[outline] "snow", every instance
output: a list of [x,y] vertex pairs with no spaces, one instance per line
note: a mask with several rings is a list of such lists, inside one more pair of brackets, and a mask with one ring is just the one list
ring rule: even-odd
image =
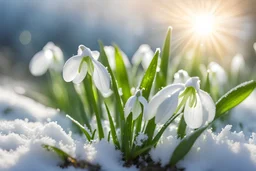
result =
[[[86,139],[70,132],[71,124],[70,120],[56,110],[51,108],[48,108],[26,97],[14,93],[9,90],[6,90],[0,87],[0,166],[0,170],[11,171],[26,171],[30,170],[45,171],[63,171],[63,169],[58,166],[61,162],[60,158],[54,153],[48,151],[41,146],[44,144],[51,145],[60,148],[73,157],[77,158],[79,160],[86,160],[94,164],[99,164],[102,170],[114,170],[112,171],[127,170],[131,171],[138,170],[134,167],[128,168],[122,168],[123,163],[121,159],[121,152],[116,150],[113,145],[104,140],[100,141],[96,141],[91,144],[86,144]],[[67,171],[74,171],[85,170],[83,169],[76,169],[73,167],[69,167],[64,170]],[[105,130],[109,130],[108,122],[103,122]]]
[[[60,158],[54,153],[46,150],[41,146],[45,144],[56,146],[78,160],[85,160],[93,164],[99,164],[102,170],[121,171],[125,170],[129,171],[138,170],[135,166],[128,168],[123,167],[122,155],[120,151],[116,150],[113,145],[105,140],[99,141],[94,141],[89,144],[84,137],[78,135],[71,132],[71,122],[64,115],[59,113],[56,109],[48,108],[28,98],[0,88],[0,170],[9,171],[21,171],[34,170],[41,171],[45,170],[50,171],[64,171],[58,166],[61,162]],[[245,126],[242,128],[247,131],[246,133],[240,132],[231,132],[232,126],[230,125],[225,126],[219,133],[215,133],[210,130],[205,131],[199,138],[184,159],[177,164],[177,168],[184,168],[188,171],[202,171],[209,170],[214,171],[221,170],[230,171],[243,170],[252,171],[256,170],[256,133],[250,133],[251,130],[255,131],[253,122],[256,118],[254,102],[256,97],[255,91],[246,101],[234,109],[230,119],[234,124],[238,118]],[[177,129],[174,124],[165,131],[156,148],[150,151],[150,155],[153,160],[163,166],[168,164],[172,153],[180,141],[177,137],[176,133]],[[140,132],[135,143],[139,144],[148,137]],[[109,123],[103,120],[104,129],[107,133],[109,130]],[[72,167],[64,168],[65,171],[78,171],[83,170]],[[91,120],[94,125],[96,120]],[[250,119],[246,119],[247,115]]]
[[149,137],[145,134],[141,132],[139,132],[135,140],[134,144],[137,146],[142,146],[143,142],[145,142],[148,138]]
[[186,156],[183,161],[180,162],[178,166],[186,169],[186,171],[203,171],[207,170],[216,171],[222,170],[233,171],[237,171],[241,170],[252,171],[256,169],[256,151],[255,136],[248,141],[246,141],[244,136],[242,132],[237,133],[230,131],[232,126],[228,124],[220,133],[216,135],[211,132],[211,130],[206,131],[206,133],[198,139],[190,152]]
[[31,99],[27,97],[22,96],[15,93],[10,90],[7,90],[0,87],[0,120],[4,119],[5,120],[9,120],[20,119],[25,120],[25,119],[31,122],[42,122],[40,123],[48,122],[49,120],[53,121],[57,121],[59,125],[60,125],[68,131],[71,127],[71,122],[67,119],[61,115],[59,113],[58,109],[54,109],[46,107],[39,103],[38,103]]

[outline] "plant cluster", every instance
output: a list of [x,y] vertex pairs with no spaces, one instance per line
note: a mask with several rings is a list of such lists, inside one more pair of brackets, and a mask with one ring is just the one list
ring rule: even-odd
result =
[[[67,117],[76,125],[85,136],[88,142],[105,139],[114,145],[123,155],[123,159],[127,165],[132,164],[136,164],[137,158],[145,158],[151,149],[157,146],[161,137],[170,124],[177,125],[177,138],[182,139],[170,157],[169,167],[175,166],[189,151],[197,139],[206,129],[211,127],[216,120],[220,118],[233,108],[243,101],[256,88],[256,82],[252,80],[241,84],[231,89],[224,94],[230,87],[228,84],[230,78],[233,85],[238,83],[241,70],[237,69],[230,77],[219,64],[215,63],[210,63],[208,67],[203,66],[200,62],[200,57],[199,53],[195,53],[191,60],[184,60],[184,63],[170,59],[171,29],[169,27],[162,50],[158,49],[153,52],[148,45],[142,45],[134,55],[131,60],[132,64],[124,53],[120,49],[117,45],[111,46],[105,46],[99,41],[100,52],[91,50],[87,47],[83,45],[79,45],[77,54],[68,59],[64,65],[64,59],[61,50],[52,43],[48,43],[44,48],[33,57],[30,64],[30,70],[33,75],[38,76],[45,74],[48,69],[50,74],[51,90],[53,96],[52,101],[55,106],[64,112],[68,113]],[[58,148],[45,145],[45,147],[54,151],[64,159],[62,160],[71,162],[76,160]],[[108,120],[110,131],[104,128],[104,120]],[[96,129],[91,124],[92,118],[96,120]],[[193,132],[188,134],[187,129],[194,130]],[[181,67],[186,70],[177,70]]]

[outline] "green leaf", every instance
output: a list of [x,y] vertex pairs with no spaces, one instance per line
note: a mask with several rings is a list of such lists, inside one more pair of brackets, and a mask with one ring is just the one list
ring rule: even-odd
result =
[[170,54],[171,38],[172,29],[173,28],[169,27],[167,33],[163,48],[162,52],[161,61],[161,66],[160,64],[161,71],[163,74],[164,79],[166,85],[166,81],[168,72],[168,67]]
[[185,137],[186,133],[186,125],[187,127],[185,120],[184,121],[184,116],[182,116],[180,120],[179,125],[177,131],[178,138],[182,138],[181,139]]
[[124,143],[124,150],[125,148],[124,152],[125,158],[127,161],[130,159],[131,149],[131,144],[133,136],[132,137],[133,133],[132,135],[133,131],[132,133],[133,117],[131,112],[126,119],[125,125],[124,128],[124,137],[123,135]]
[[162,51],[160,67],[160,70],[157,76],[157,88],[159,88],[163,87],[167,85],[168,66],[170,61],[169,60],[170,56],[170,52],[171,40],[172,29],[170,26],[167,31],[166,37],[165,40]]
[[70,119],[75,125],[79,127],[84,134],[88,140],[89,141],[93,140],[92,139],[90,133],[88,133],[88,131],[77,121],[70,116],[68,115],[65,116]]
[[160,51],[158,49],[155,53],[155,54],[145,74],[144,75],[140,85],[140,89],[143,89],[142,93],[145,98],[148,99],[154,80],[156,73],[158,60]]
[[68,154],[62,150],[58,148],[53,146],[47,145],[46,146],[45,144],[41,146],[49,151],[52,151],[56,153],[63,161],[69,160],[70,161],[75,161],[75,159]]
[[116,146],[119,150],[120,148],[120,146],[116,132],[116,129],[114,123],[112,119],[112,117],[106,104],[105,105],[107,112],[110,126],[112,138],[113,138],[113,142]]
[[210,72],[207,72],[205,83],[204,88],[204,90],[210,94],[211,94],[211,90],[210,92],[211,88],[210,79]]
[[180,143],[175,149],[173,153],[170,161],[170,165],[173,166],[187,154],[193,145],[194,143],[201,134],[208,126],[204,126],[206,127],[202,127],[198,129],[194,132],[188,136],[183,139]]
[[116,100],[116,104],[118,111],[117,113],[116,111],[116,121],[117,127],[120,126],[121,140],[122,140],[121,147],[124,152],[124,144],[125,144],[123,136],[124,136],[124,125],[125,119],[122,100],[119,94],[119,93],[116,80],[110,66],[105,52],[103,43],[100,41],[99,41],[101,56],[102,60],[105,64],[107,67],[109,74],[110,72],[111,77],[113,92],[114,95]]
[[147,144],[152,141],[153,136],[155,131],[156,124],[155,123],[155,117],[154,117],[148,121],[145,131],[145,133],[148,137],[147,142]]
[[116,45],[114,46],[115,50],[115,54],[116,70],[116,76],[118,84],[122,89],[123,95],[123,102],[125,103],[127,100],[131,95],[130,89],[130,85],[128,76],[125,64],[123,60],[122,54],[118,46]]
[[216,106],[216,114],[215,119],[219,118],[220,117],[226,112],[233,108],[239,104],[248,97],[255,88],[256,87],[256,83],[254,80],[250,80],[252,81],[245,82],[239,85],[232,89],[224,95],[217,101]]

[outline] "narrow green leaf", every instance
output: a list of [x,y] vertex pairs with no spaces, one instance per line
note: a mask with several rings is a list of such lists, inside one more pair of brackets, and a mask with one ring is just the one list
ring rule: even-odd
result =
[[207,74],[204,87],[204,90],[210,94],[211,94],[211,90],[210,92],[211,88],[210,79],[210,74],[208,70]]
[[111,132],[110,130],[108,133],[108,134],[107,138],[108,136],[107,141],[110,142]]
[[128,161],[130,159],[131,149],[132,145],[131,144],[133,136],[132,135],[133,131],[132,133],[133,129],[132,131],[133,120],[131,112],[126,119],[125,125],[124,128],[124,141],[125,145],[124,143],[125,148],[124,146],[125,152],[124,150],[125,159]]
[[148,99],[154,80],[156,73],[158,60],[160,51],[158,49],[155,53],[155,54],[145,74],[144,75],[140,85],[140,89],[143,89],[142,93],[145,98]]
[[101,58],[103,62],[104,62],[107,67],[109,74],[110,72],[111,77],[113,92],[114,95],[116,100],[116,104],[118,111],[117,113],[116,111],[116,121],[117,127],[120,126],[121,140],[122,140],[121,147],[123,152],[124,150],[124,144],[125,144],[123,136],[124,136],[124,125],[125,119],[122,100],[119,94],[119,93],[116,80],[110,66],[105,52],[103,43],[100,41],[99,40]]
[[43,146],[42,144],[42,147],[49,151],[53,151],[54,152],[64,161],[68,160],[72,160],[75,161],[75,159],[68,154],[62,150],[56,147],[44,144]]
[[164,44],[162,52],[161,61],[160,67],[164,78],[164,84],[166,85],[168,71],[168,67],[170,60],[169,62],[170,53],[171,39],[172,27],[169,27],[167,33]]
[[202,127],[198,129],[194,132],[188,136],[184,138],[176,148],[173,153],[170,161],[170,165],[173,166],[187,154],[193,145],[194,143],[201,134],[208,126],[203,126],[205,127]]
[[83,127],[85,126],[83,126],[77,121],[70,116],[68,115],[65,116],[70,119],[75,125],[79,127],[84,134],[88,140],[89,141],[93,140],[91,138],[90,132],[89,134],[88,131]]
[[163,87],[167,85],[167,80],[168,70],[170,54],[171,39],[172,29],[170,26],[167,31],[167,32],[164,44],[162,50],[161,61],[160,66],[160,70],[157,76],[157,89]]
[[184,116],[182,116],[180,120],[177,132],[178,138],[184,139],[183,138],[185,137],[186,133],[186,125],[187,127],[185,120],[184,121]]
[[116,45],[114,45],[115,50],[115,54],[116,70],[116,76],[118,84],[122,89],[123,95],[122,97],[123,99],[124,104],[131,95],[130,89],[130,85],[128,76],[125,64],[123,60],[122,54],[118,46]]
[[239,85],[232,89],[224,95],[217,101],[216,106],[216,114],[215,119],[221,117],[224,113],[233,108],[239,104],[248,97],[255,88],[256,87],[256,83],[254,80],[250,80],[252,81],[245,82]]
[[156,125],[155,122],[155,118],[152,118],[152,119],[148,121],[145,131],[145,133],[148,137],[147,142],[147,144],[152,141],[155,130]]
[[92,133],[91,139],[93,140],[95,136],[97,129],[94,129],[94,131]]
[[105,102],[105,105],[107,112],[110,126],[112,138],[113,138],[113,142],[118,149],[120,149],[120,146],[116,132],[116,130],[112,117],[106,104]]

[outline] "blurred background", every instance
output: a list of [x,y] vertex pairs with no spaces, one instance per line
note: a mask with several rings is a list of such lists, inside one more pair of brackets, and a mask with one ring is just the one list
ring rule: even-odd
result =
[[[42,1],[36,0],[10,0],[8,1],[0,0],[0,84],[10,84],[11,80],[15,80],[15,82],[37,82],[40,78],[33,78],[29,72],[28,65],[30,60],[36,52],[40,51],[47,42],[52,41],[63,50],[66,59],[76,54],[78,45],[83,44],[94,50],[99,50],[98,40],[102,40],[106,46],[116,42],[122,50],[126,53],[128,57],[131,57],[141,44],[145,43],[150,45],[153,50],[162,46],[165,34],[168,26],[173,26],[172,51],[172,55],[176,56],[193,48],[195,43],[204,44],[207,57],[222,64],[229,63],[232,58],[238,53],[242,54],[250,67],[254,67],[256,57],[253,45],[256,40],[256,0],[227,0],[223,1],[219,0],[160,0],[156,1],[150,0],[82,0],[46,0]],[[195,36],[189,31],[191,26],[191,18],[195,13],[212,11],[218,20],[217,34],[207,40],[196,40]]]

